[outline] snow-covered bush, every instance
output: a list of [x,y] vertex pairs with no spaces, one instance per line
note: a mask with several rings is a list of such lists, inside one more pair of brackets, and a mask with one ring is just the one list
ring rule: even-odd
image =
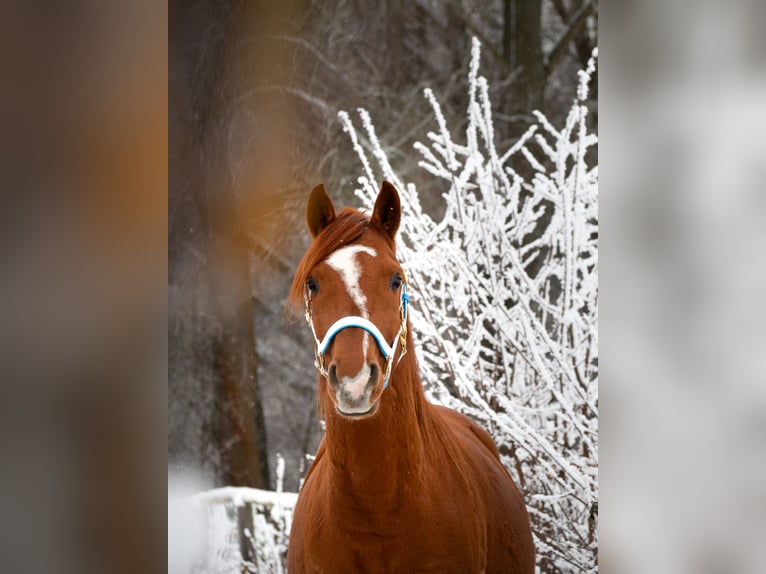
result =
[[509,150],[496,150],[487,80],[479,75],[480,44],[474,40],[469,76],[468,125],[458,139],[450,133],[436,97],[428,88],[425,93],[433,108],[438,130],[427,134],[429,142],[415,144],[422,157],[421,167],[445,182],[446,213],[438,222],[422,211],[415,185],[401,181],[387,158],[367,111],[358,109],[362,129],[358,132],[346,111],[339,115],[364,168],[357,194],[368,207],[372,207],[381,177],[390,180],[401,192],[403,214],[398,244],[399,256],[408,274],[413,305],[412,320],[425,389],[433,401],[455,408],[480,422],[493,435],[506,465],[525,495],[532,522],[540,572],[584,572],[597,570],[598,335],[597,166],[586,163],[586,153],[598,140],[586,127],[588,85],[596,66],[596,50],[579,79],[578,93],[564,126],[558,130],[539,112],[535,123]]

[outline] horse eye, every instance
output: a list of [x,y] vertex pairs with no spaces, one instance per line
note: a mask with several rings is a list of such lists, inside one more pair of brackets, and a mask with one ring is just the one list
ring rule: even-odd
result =
[[395,291],[401,288],[403,280],[401,275],[398,273],[396,273],[391,277],[390,282],[390,288]]
[[319,291],[319,287],[317,283],[313,278],[309,278],[306,283],[306,285],[308,289],[311,294],[315,294]]

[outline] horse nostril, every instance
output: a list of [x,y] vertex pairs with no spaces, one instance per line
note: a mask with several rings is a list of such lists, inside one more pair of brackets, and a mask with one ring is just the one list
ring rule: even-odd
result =
[[337,377],[337,373],[336,364],[331,364],[329,371],[329,382],[332,388],[337,389],[339,388],[339,382]]
[[374,386],[378,379],[378,374],[379,370],[377,365],[374,363],[370,363],[369,366],[370,370],[369,385]]

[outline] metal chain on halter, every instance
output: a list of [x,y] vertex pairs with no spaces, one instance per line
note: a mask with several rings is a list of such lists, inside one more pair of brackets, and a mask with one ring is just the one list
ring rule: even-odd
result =
[[407,345],[406,341],[407,337],[407,317],[409,301],[408,286],[408,280],[405,272],[402,268],[402,276],[403,280],[401,290],[402,288],[402,294],[400,300],[400,320],[401,318],[400,334],[399,338],[402,350],[397,363],[398,364],[407,352]]
[[305,318],[312,333],[314,340],[314,349],[315,359],[314,363],[320,374],[326,378],[328,377],[328,372],[327,372],[324,360],[324,355],[319,352],[320,343],[317,337],[313,321],[313,310],[311,297],[311,293],[308,288],[308,285],[304,285]]

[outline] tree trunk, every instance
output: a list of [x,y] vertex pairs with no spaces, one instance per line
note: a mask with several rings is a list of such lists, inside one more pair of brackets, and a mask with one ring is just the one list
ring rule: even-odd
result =
[[525,89],[524,110],[528,113],[535,109],[542,110],[545,81],[545,69],[542,46],[541,23],[541,0],[513,0],[514,27],[516,66],[522,66]]
[[257,383],[254,313],[250,281],[249,253],[245,242],[228,230],[237,228],[236,223],[231,222],[226,227],[218,226],[214,231],[213,261],[209,268],[213,294],[218,312],[220,329],[217,336],[215,351],[215,370],[219,384],[220,416],[218,423],[219,449],[226,484],[268,489],[269,475],[265,421]]
[[[269,479],[265,424],[256,377],[256,358],[249,244],[242,229],[226,161],[228,149],[226,117],[227,105],[226,89],[231,71],[229,64],[229,44],[238,40],[230,32],[237,24],[234,18],[235,2],[199,0],[174,11],[170,35],[181,48],[173,52],[176,64],[173,80],[178,101],[186,107],[175,112],[174,132],[186,145],[175,145],[178,184],[175,194],[191,196],[199,227],[200,246],[196,258],[202,258],[199,281],[209,284],[209,293],[202,315],[211,332],[200,338],[210,345],[207,349],[189,348],[182,356],[194,365],[213,360],[211,384],[215,387],[215,407],[212,414],[205,416],[206,431],[205,444],[195,445],[200,452],[193,453],[202,460],[209,458],[205,448],[208,444],[217,450],[220,466],[214,469],[218,479],[225,484],[269,488]],[[177,381],[176,386],[184,385],[184,381]]]

